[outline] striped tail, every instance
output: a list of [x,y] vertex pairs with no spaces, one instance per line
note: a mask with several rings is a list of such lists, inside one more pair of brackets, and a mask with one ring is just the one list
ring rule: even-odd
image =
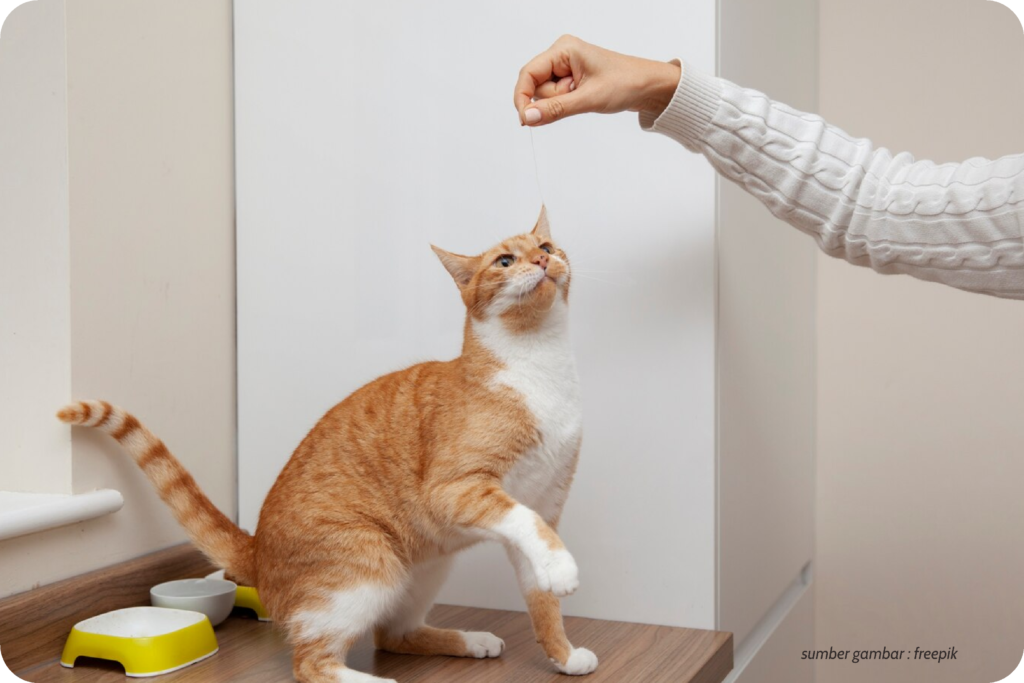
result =
[[96,428],[110,435],[126,449],[156,488],[161,498],[170,508],[175,518],[186,531],[196,547],[242,585],[255,586],[254,539],[239,528],[217,509],[200,489],[191,475],[169,451],[166,446],[131,414],[104,401],[83,401],[63,408],[56,414],[59,419],[69,424]]

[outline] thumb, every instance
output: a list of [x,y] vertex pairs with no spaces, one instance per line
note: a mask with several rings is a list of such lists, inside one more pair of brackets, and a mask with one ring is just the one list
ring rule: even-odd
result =
[[527,106],[524,111],[524,121],[526,125],[535,127],[552,123],[561,119],[587,111],[585,97],[581,95],[579,90],[574,90],[570,92],[536,101]]

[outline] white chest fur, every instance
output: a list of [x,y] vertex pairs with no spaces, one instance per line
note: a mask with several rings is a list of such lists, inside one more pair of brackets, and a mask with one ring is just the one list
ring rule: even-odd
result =
[[572,474],[582,435],[582,408],[578,378],[568,333],[568,311],[565,303],[558,300],[541,329],[527,334],[513,334],[497,319],[474,322],[474,331],[480,340],[505,366],[494,378],[496,385],[511,388],[521,395],[535,420],[540,437],[540,443],[521,457],[506,478],[504,484],[506,492],[547,519],[558,512],[564,502],[568,480]]

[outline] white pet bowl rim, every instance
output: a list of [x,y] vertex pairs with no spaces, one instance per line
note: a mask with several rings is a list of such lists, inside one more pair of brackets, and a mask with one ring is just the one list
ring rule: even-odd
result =
[[[138,606],[115,610],[86,619],[76,624],[74,629],[84,633],[102,636],[132,639],[151,638],[172,634],[208,619],[206,615],[197,611],[148,606]],[[158,626],[162,621],[167,626]]]
[[[153,587],[150,591],[151,596],[155,595],[165,599],[203,599],[219,597],[235,593],[237,586],[234,582],[221,578],[206,578],[181,579],[164,582]],[[173,585],[191,584],[202,583],[203,585],[218,586],[217,590],[206,592],[184,595],[176,595],[163,592],[160,589]]]

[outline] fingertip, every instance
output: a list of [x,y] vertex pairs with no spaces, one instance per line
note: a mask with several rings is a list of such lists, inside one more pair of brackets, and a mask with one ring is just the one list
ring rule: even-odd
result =
[[542,115],[540,109],[536,107],[530,107],[525,110],[523,117],[524,122],[529,125],[533,125],[540,122],[542,118]]
[[515,105],[521,123],[525,121],[525,111],[528,106],[532,104],[532,97],[528,97],[522,94],[516,96]]

